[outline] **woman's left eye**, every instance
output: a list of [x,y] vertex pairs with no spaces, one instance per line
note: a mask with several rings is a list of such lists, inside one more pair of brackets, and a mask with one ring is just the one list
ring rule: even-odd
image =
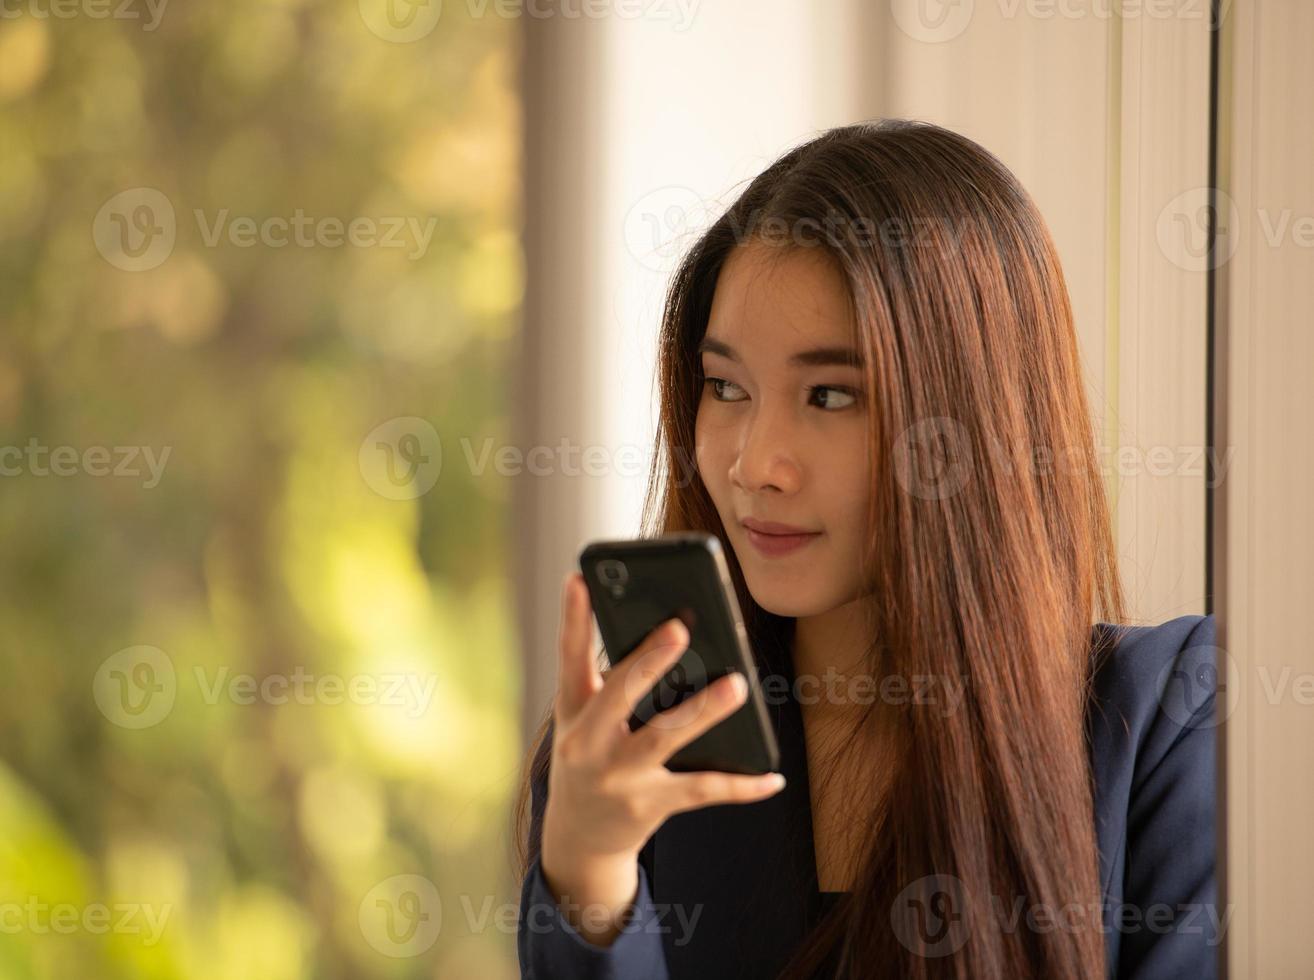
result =
[[[820,392],[830,393],[830,397],[827,398],[825,408],[836,410],[848,407],[854,404],[857,399],[857,392],[850,389],[834,386],[821,385],[810,388],[810,395],[815,396]],[[836,403],[835,396],[847,400]]]

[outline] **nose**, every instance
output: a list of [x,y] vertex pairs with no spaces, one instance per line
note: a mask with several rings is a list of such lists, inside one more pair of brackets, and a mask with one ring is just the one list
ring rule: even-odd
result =
[[789,426],[783,420],[773,419],[770,413],[758,410],[745,423],[738,452],[732,465],[729,476],[731,484],[747,493],[774,492],[789,494],[797,492],[801,482],[802,471],[792,445]]

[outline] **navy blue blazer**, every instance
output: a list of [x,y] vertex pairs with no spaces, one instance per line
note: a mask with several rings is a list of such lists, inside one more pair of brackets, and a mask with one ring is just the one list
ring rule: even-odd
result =
[[[1155,626],[1094,626],[1091,639],[1115,638],[1098,658],[1086,720],[1095,791],[1095,809],[1109,978],[1214,980],[1227,917],[1218,913],[1215,880],[1215,619],[1189,614]],[[663,980],[670,978],[773,978],[833,896],[818,892],[801,710],[788,695],[767,706],[778,735],[786,787],[771,798],[751,804],[725,804],[674,814],[641,850],[633,917],[608,947],[589,944],[562,916],[535,855],[522,882],[517,944],[522,977],[537,980]],[[531,783],[532,840],[540,840],[547,788],[545,779]],[[810,882],[801,895],[795,883]]]

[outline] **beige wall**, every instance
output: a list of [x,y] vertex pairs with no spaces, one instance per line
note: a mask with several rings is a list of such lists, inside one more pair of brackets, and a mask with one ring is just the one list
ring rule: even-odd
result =
[[1228,670],[1228,693],[1218,713],[1226,736],[1226,883],[1235,910],[1226,943],[1230,978],[1309,977],[1314,971],[1314,752],[1314,646],[1306,616],[1314,590],[1314,366],[1314,181],[1310,181],[1314,147],[1314,58],[1314,6],[1303,0],[1254,0],[1234,6],[1223,36],[1222,165],[1219,182],[1229,232],[1218,277],[1218,305],[1229,347],[1224,351],[1222,437],[1237,447],[1236,459],[1219,492],[1216,569],[1222,583],[1220,659]]

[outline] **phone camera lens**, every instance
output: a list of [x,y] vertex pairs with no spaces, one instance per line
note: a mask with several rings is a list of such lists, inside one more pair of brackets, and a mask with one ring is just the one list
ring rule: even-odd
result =
[[618,598],[623,595],[625,591],[624,587],[628,579],[628,570],[622,561],[609,559],[599,563],[597,567],[597,574],[603,586],[608,589],[614,598]]

